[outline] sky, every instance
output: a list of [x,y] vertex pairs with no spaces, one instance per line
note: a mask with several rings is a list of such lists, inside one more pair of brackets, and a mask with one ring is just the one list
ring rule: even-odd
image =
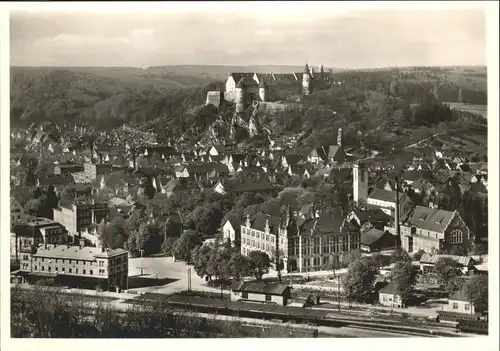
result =
[[209,5],[193,7],[160,8],[155,12],[123,11],[119,12],[45,11],[10,11],[10,43],[11,65],[34,66],[124,66],[141,67],[190,64],[195,65],[301,65],[306,61],[311,64],[339,68],[370,68],[396,66],[486,65],[486,19],[484,10],[462,9],[428,10],[381,9],[375,10],[324,8],[325,3],[297,4],[291,5],[276,3],[272,6],[250,2],[238,7]]

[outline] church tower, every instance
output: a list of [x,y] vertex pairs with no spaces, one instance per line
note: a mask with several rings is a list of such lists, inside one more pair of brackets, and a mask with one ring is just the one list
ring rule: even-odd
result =
[[235,94],[236,112],[241,112],[244,110],[245,106],[245,83],[244,85],[242,78],[237,84],[235,88]]
[[303,75],[302,84],[303,91],[304,95],[309,95],[311,92],[311,86],[310,77],[311,73],[308,64],[306,63]]
[[324,68],[322,64],[320,67],[320,73],[324,73]]
[[357,204],[361,201],[365,201],[368,197],[368,172],[365,165],[362,163],[358,163],[353,165],[353,199]]
[[340,147],[342,147],[343,141],[343,131],[341,127],[338,130],[337,141],[337,145]]

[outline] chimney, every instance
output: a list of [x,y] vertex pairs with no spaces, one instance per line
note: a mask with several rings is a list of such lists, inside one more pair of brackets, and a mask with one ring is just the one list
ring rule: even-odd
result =
[[106,249],[104,245],[102,246],[101,247],[101,253],[103,253],[107,250]]

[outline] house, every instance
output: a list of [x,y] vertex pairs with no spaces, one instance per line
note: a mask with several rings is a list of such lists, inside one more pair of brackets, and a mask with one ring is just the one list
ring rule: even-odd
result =
[[304,158],[303,157],[302,155],[296,154],[289,154],[287,155],[283,155],[281,159],[282,166],[284,169],[288,169],[289,165],[296,165],[302,162]]
[[375,228],[382,230],[388,225],[392,222],[393,218],[389,215],[388,215],[380,209],[356,210],[349,212],[348,219],[355,222],[359,227],[367,223],[369,223]]
[[420,267],[420,271],[424,273],[432,271],[436,262],[442,258],[448,258],[453,260],[457,263],[461,270],[463,274],[467,274],[473,268],[475,263],[474,259],[468,256],[444,255],[432,255],[425,253],[420,259],[419,263]]
[[242,182],[238,180],[232,180],[218,181],[212,190],[220,194],[231,193],[237,193],[252,192],[256,193],[258,192],[267,193],[276,190],[272,183],[265,179],[261,179],[260,181],[256,182]]
[[92,201],[91,203],[80,202],[69,205],[62,205],[59,207],[53,209],[53,216],[54,220],[62,224],[68,231],[71,235],[75,235],[91,225],[100,223],[103,219],[108,217],[109,213],[108,203],[104,202],[96,202]]
[[400,308],[403,307],[403,303],[401,297],[398,293],[396,284],[390,283],[384,287],[380,290],[379,291],[379,303],[383,306],[396,308]]
[[408,219],[401,224],[401,235],[402,245],[405,250],[409,252],[416,252],[422,249],[428,253],[433,253],[442,249],[449,250],[454,246],[460,246],[465,249],[469,249],[470,245],[470,231],[466,224],[457,211],[449,211],[422,206],[416,206],[414,210],[408,217]]
[[223,178],[229,176],[229,171],[228,166],[222,163],[215,163],[213,169],[208,176],[211,178]]
[[57,222],[46,218],[34,218],[34,219],[22,224],[13,225],[13,235],[11,235],[11,254],[17,255],[21,249],[29,248],[41,244],[65,243],[69,242],[68,232],[64,226]]
[[277,283],[269,283],[261,281],[248,281],[246,282],[235,282],[232,289],[231,296],[231,301],[246,301],[272,303],[282,306],[286,306],[291,298],[291,288],[289,285]]
[[61,164],[56,164],[54,167],[54,174],[57,175],[69,175],[73,173],[81,172],[85,171],[83,165],[72,163],[63,163]]
[[442,309],[450,312],[468,314],[476,314],[477,312],[473,303],[468,299],[464,289],[461,289],[450,296],[448,300],[448,304]]
[[29,282],[38,280],[42,277],[54,278],[57,284],[95,289],[98,285],[104,290],[128,289],[128,252],[122,249],[108,250],[103,247],[99,248],[85,246],[82,239],[79,245],[73,247],[69,244],[59,245],[44,244],[34,248],[23,249],[20,253],[21,257],[21,268],[19,274]]
[[[366,201],[370,208],[379,208],[385,213],[392,216],[394,213],[396,206],[396,191],[390,191],[374,188],[370,193]],[[399,212],[400,218],[404,218],[412,211],[413,207],[413,203],[409,197],[405,193],[401,192],[399,194]]]
[[231,218],[227,220],[226,221],[222,227],[222,232],[224,240],[226,240],[230,242],[233,247],[240,247],[241,237],[241,221],[235,218]]
[[361,243],[360,247],[362,251],[370,253],[375,252],[392,249],[396,248],[397,242],[397,237],[387,231],[382,230],[372,227],[361,232]]
[[208,150],[208,154],[210,155],[217,156],[223,156],[224,152],[223,146],[221,145],[214,145]]
[[178,189],[180,188],[180,184],[181,182],[177,179],[173,178],[169,180],[163,186],[161,192],[164,193],[169,197]]
[[182,166],[178,166],[174,168],[175,176],[177,178],[189,178],[190,176],[187,166],[183,165]]
[[24,222],[26,218],[26,213],[23,206],[20,203],[14,196],[10,196],[10,226],[13,227],[13,226]]
[[298,164],[296,165],[289,165],[288,167],[288,171],[287,173],[291,176],[297,176],[308,179],[309,178],[314,174],[314,169],[311,165],[303,164]]
[[425,179],[416,179],[411,185],[411,189],[417,194],[421,194],[424,195],[429,196],[433,193],[436,193],[436,189],[432,183]]

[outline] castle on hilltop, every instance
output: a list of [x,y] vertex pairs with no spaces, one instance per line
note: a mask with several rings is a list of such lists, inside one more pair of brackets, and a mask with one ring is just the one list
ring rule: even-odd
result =
[[255,101],[265,102],[272,101],[283,100],[283,92],[287,90],[298,95],[308,95],[314,90],[320,90],[329,88],[332,84],[333,78],[329,72],[324,72],[322,64],[317,72],[306,63],[303,72],[283,73],[231,73],[226,81],[224,93],[218,92],[210,92],[207,95],[207,104],[211,103],[217,106],[224,100],[235,103],[237,112],[241,112],[249,106]]

